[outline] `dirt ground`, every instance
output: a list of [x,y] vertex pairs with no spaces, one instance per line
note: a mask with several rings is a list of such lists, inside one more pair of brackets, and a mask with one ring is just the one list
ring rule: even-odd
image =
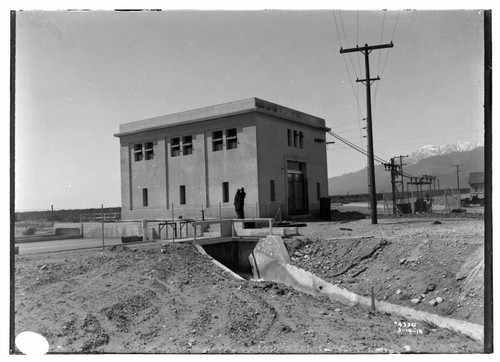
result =
[[[285,241],[294,264],[317,275],[328,282],[342,286],[351,291],[361,295],[370,296],[372,286],[377,299],[452,318],[459,319],[478,324],[483,324],[484,297],[484,221],[480,219],[425,219],[400,220],[380,219],[378,225],[372,225],[369,219],[340,223],[334,226],[330,223],[310,223],[300,231],[303,235]],[[429,304],[438,297],[443,301],[435,305]],[[411,301],[415,299],[421,299],[417,304]]]
[[[360,306],[347,306],[323,297],[313,297],[277,283],[238,280],[218,267],[190,245],[156,243],[149,246],[117,246],[103,250],[87,250],[15,257],[15,336],[23,331],[38,332],[49,341],[51,353],[377,353],[466,353],[483,351],[482,343],[456,332],[418,321],[405,320],[397,316],[374,312]],[[439,220],[442,224],[434,224],[434,220],[379,220],[379,225],[371,225],[368,219],[348,222],[314,222],[299,230],[302,236],[285,239],[293,264],[310,271],[327,280],[360,294],[367,294],[373,285],[376,298],[482,325],[483,302],[482,255],[484,232],[483,219]],[[417,305],[410,301],[422,294],[426,296]],[[439,296],[441,303],[431,307],[429,301]]]

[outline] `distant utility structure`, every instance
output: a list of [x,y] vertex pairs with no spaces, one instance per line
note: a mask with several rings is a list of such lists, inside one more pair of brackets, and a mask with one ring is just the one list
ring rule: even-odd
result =
[[462,165],[456,164],[458,165],[453,165],[453,167],[456,167],[457,179],[457,184],[459,195],[459,208],[461,208],[461,195],[460,188],[459,177],[459,173],[463,170],[461,170],[458,168],[464,165]]
[[369,55],[372,51],[377,49],[392,48],[394,43],[392,41],[388,44],[370,46],[366,43],[364,47],[357,46],[354,48],[343,49],[341,46],[340,53],[362,52],[365,57],[365,79],[357,79],[356,82],[363,82],[366,88],[367,121],[367,131],[368,161],[369,183],[369,189],[371,204],[371,220],[372,224],[377,224],[377,210],[376,189],[375,180],[374,163],[373,140],[372,124],[371,103],[371,85],[373,81],[380,80],[380,77],[370,78]]

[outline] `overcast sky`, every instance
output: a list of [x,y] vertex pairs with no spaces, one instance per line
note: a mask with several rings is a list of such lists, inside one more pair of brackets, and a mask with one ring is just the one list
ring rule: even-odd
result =
[[[153,12],[18,12],[16,24],[16,178],[16,209],[81,208],[85,207],[120,206],[119,140],[113,136],[122,123],[253,97],[257,97],[325,119],[332,131],[366,148],[362,118],[366,117],[365,87],[354,80],[364,77],[364,59],[356,53],[341,55],[339,49],[367,44],[372,45],[394,42],[393,49],[374,50],[370,55],[371,77],[381,76],[381,80],[373,84],[373,122],[375,155],[387,159],[400,154],[406,155],[426,144],[445,144],[461,141],[478,141],[483,139],[483,13],[476,11],[301,11],[214,12],[173,11]],[[328,147],[328,177],[359,170],[366,165],[364,156],[338,142]]]

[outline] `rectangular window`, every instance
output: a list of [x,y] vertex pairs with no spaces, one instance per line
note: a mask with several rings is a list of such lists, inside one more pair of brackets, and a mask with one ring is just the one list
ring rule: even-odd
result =
[[140,144],[135,144],[134,147],[134,160],[137,161],[142,161],[143,159],[143,147],[142,143]]
[[303,144],[304,136],[302,132],[299,132],[299,147],[302,148],[303,148]]
[[193,150],[192,140],[192,136],[187,136],[183,137],[183,155],[188,155],[192,154]]
[[171,157],[181,156],[180,155],[180,138],[176,137],[177,138],[171,138]]
[[145,142],[144,149],[145,159],[148,160],[152,160],[154,157],[153,146],[153,142],[147,142],[146,144]]
[[290,129],[286,130],[288,131],[288,146],[292,147],[293,145],[292,130]]
[[230,129],[226,130],[226,149],[236,149],[237,147],[237,129]]
[[317,183],[317,200],[320,200],[321,194],[321,190],[320,183]]
[[180,188],[180,204],[182,205],[186,204],[186,200],[185,185],[181,185]]
[[274,180],[270,180],[270,201],[275,201],[275,182]]
[[293,133],[294,137],[293,142],[294,140],[294,147],[298,147],[299,140],[298,139],[298,132],[294,130]]
[[223,150],[223,132],[221,131],[214,131],[212,134],[212,149],[214,152]]
[[143,201],[143,205],[144,207],[148,206],[148,190],[147,188],[143,188],[142,191]]
[[227,182],[223,182],[222,185],[222,190],[223,202],[225,203],[229,202],[229,183]]

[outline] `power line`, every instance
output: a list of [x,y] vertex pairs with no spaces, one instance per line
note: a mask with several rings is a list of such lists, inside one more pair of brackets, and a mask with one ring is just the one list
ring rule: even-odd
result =
[[[420,136],[402,137],[398,137],[397,140],[401,140],[401,141],[405,140],[420,139],[427,139],[429,140],[435,138],[439,138],[439,140],[443,140],[443,135],[444,136],[453,135],[468,134],[476,132],[482,132],[482,130],[476,130],[478,131],[472,130],[468,131],[464,130],[465,131],[459,131],[446,133],[429,135],[425,136]],[[390,145],[394,145],[407,144],[405,141],[404,143],[398,142],[393,142],[394,138],[387,138],[385,139],[379,139],[377,142],[378,145],[385,144]],[[444,139],[447,139],[446,136]]]
[[[360,132],[358,131],[360,131],[360,127],[355,127],[357,128],[353,128],[338,130],[337,133],[347,134],[346,133]],[[366,129],[366,127],[361,127],[361,129]]]
[[333,126],[336,127],[337,127],[337,128],[345,125],[349,125],[357,123],[361,120],[359,119],[356,121],[348,122],[336,125]]
[[[380,78],[382,78],[391,48],[387,48],[386,54],[383,67],[382,68],[382,72],[378,73]],[[376,104],[376,100],[378,92],[379,89],[381,85],[381,80],[376,86],[374,94],[374,104],[373,106],[374,110],[374,114],[375,112]],[[391,38],[391,44],[393,41],[400,13],[400,11],[398,11],[393,31]],[[381,51],[379,54],[379,64],[380,66],[380,61]]]
[[342,42],[340,36],[339,29],[338,31],[338,26],[335,14],[335,11],[333,11],[334,18],[335,22],[336,29],[339,41],[340,46],[342,46]]
[[[341,136],[330,131],[328,131],[328,133],[340,141],[359,152],[365,155],[365,156],[369,155],[367,151],[346,139]],[[374,159],[378,162],[384,164],[382,163],[387,163],[387,161],[375,155],[374,154]]]
[[400,13],[400,12],[399,10],[396,18],[395,24],[391,38],[391,41],[393,41],[396,30],[397,25]]
[[[384,29],[386,13],[384,10],[384,12],[382,26],[380,39],[379,43],[382,43]],[[378,67],[377,71],[377,75],[381,74],[380,73],[380,63],[382,51],[380,53],[379,51]],[[387,53],[389,50],[388,48]]]
[[[348,43],[347,39],[343,22],[342,13],[339,9],[339,15],[343,32],[346,46],[349,46]],[[357,79],[358,77],[354,64],[352,57],[349,53],[349,59],[351,63],[353,70],[354,73],[356,77]],[[360,73],[361,75],[361,71],[360,69]]]
[[[351,88],[353,92],[357,107],[358,111],[358,113],[362,114],[359,103],[359,99],[355,90],[354,87],[349,67],[345,58],[345,56],[343,56],[343,60],[348,74],[350,85],[351,83]],[[335,15],[335,11],[333,11],[334,18],[337,34],[338,35],[339,43],[342,48],[342,43],[341,38],[338,27],[338,23]],[[345,36],[345,32],[343,28],[343,31],[345,40],[347,44],[347,39]],[[354,64],[353,66],[353,70],[356,75]],[[350,57],[351,61],[352,64],[352,57]],[[339,15],[341,18],[340,12],[339,10]]]
[[[358,35],[359,31],[359,9],[356,13],[356,19],[357,23],[356,32],[356,45],[360,44],[359,43],[359,39]],[[358,61],[358,68],[360,71],[361,74],[361,66],[360,55],[358,51],[357,55]]]
[[[358,125],[360,140],[363,145],[362,127],[359,120],[364,117],[361,109],[359,97],[359,86],[356,86],[356,90],[354,87],[349,67],[346,60],[344,55],[343,59],[348,75],[349,79],[356,103],[358,118]],[[348,44],[347,38],[346,34],[341,11],[339,11],[339,15],[345,42],[347,46]],[[341,35],[340,37],[338,22],[335,15],[335,11],[333,11],[334,18],[336,26],[337,35],[340,43],[342,47]],[[357,11],[357,23],[356,27],[357,31],[356,37],[356,41],[358,41],[359,27],[359,11]],[[357,78],[357,73],[351,56],[348,56],[353,69],[355,75]],[[359,72],[361,72],[361,67],[358,53],[358,58]],[[364,99],[364,92],[363,94],[363,101]]]
[[[436,134],[432,136],[421,136],[409,137],[397,138],[402,142],[395,142],[394,139],[388,138],[390,139],[383,139],[376,142],[376,146],[384,146],[385,149],[390,146],[407,145],[418,144],[422,144],[422,141],[409,142],[408,140],[425,138],[427,139],[425,143],[431,142],[436,143],[429,139],[429,137],[434,138],[439,138],[440,141],[443,141],[449,138],[443,137],[449,134]],[[346,134],[344,133],[351,133],[355,131],[355,129],[348,130],[342,130],[338,133]],[[465,131],[463,132],[458,132],[455,134],[469,134],[470,132]],[[479,135],[477,141],[482,141],[483,139]],[[351,137],[344,137],[353,141],[355,140]],[[456,133],[450,134],[452,135]],[[469,141],[472,142],[474,141]]]

